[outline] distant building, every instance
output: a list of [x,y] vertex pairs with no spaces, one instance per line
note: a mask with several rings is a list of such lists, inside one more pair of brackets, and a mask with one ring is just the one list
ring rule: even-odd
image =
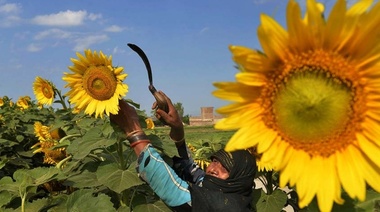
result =
[[190,127],[191,126],[200,126],[213,125],[218,121],[223,118],[223,116],[214,114],[214,107],[201,107],[201,115],[199,116],[193,116],[189,118]]

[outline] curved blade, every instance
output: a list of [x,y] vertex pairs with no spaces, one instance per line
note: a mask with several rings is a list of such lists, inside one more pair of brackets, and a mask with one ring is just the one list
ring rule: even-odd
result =
[[153,83],[152,72],[151,68],[150,63],[146,55],[142,49],[136,45],[134,44],[128,43],[127,45],[139,55],[143,61],[146,67],[148,74],[149,83],[153,88]]
[[148,74],[149,82],[149,86],[148,88],[156,100],[158,107],[168,113],[169,111],[168,103],[167,102],[165,98],[161,95],[160,94],[153,85],[152,72],[150,64],[148,59],[146,55],[141,48],[134,44],[128,43],[127,45],[139,55],[143,61],[146,67]]

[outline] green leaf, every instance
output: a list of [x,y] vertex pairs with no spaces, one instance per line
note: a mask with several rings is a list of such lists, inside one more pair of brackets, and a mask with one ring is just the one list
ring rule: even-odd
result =
[[26,202],[26,203],[25,207],[26,211],[41,211],[41,209],[42,209],[50,203],[48,202],[50,202],[48,198],[41,198],[43,199],[38,199],[30,203],[31,202]]
[[102,184],[97,180],[97,178],[96,173],[85,170],[77,175],[72,176],[67,179],[64,184],[68,186],[72,186],[77,188],[81,188],[96,187]]
[[133,208],[132,208],[134,212],[168,212],[172,211],[168,206],[164,204],[164,202],[158,199],[152,198],[153,197],[146,194],[138,193],[140,194],[135,195],[132,202]]
[[104,136],[109,137],[113,132],[114,134],[114,131],[113,127],[109,124],[105,124],[104,126],[103,124],[102,132]]
[[81,119],[79,119],[77,123],[78,127],[85,129],[89,128],[90,129],[89,127],[92,127],[94,123],[94,122],[98,121],[96,119],[86,116],[85,116]]
[[5,191],[0,191],[0,208],[5,205],[9,203],[14,197],[15,196],[10,193],[11,192]]
[[0,138],[0,144],[6,147],[11,147],[18,144],[19,143],[9,140]]
[[366,200],[362,202],[359,202],[356,206],[357,209],[361,209],[365,211],[380,211],[380,193],[377,192],[371,189],[368,189],[366,195]]
[[14,174],[14,179],[17,181],[23,182],[23,181],[30,185],[38,186],[49,181],[55,176],[57,175],[59,171],[57,168],[53,167],[39,167],[29,170],[17,170]]
[[1,157],[0,160],[0,169],[2,169],[6,164],[9,160],[5,157]]
[[148,203],[136,205],[133,209],[134,212],[169,212],[173,211],[161,201],[157,201],[153,203]]
[[97,149],[107,147],[115,143],[117,141],[113,139],[107,139],[101,136],[100,129],[97,127],[93,128],[91,128],[91,130],[86,133],[82,138],[76,139],[74,143],[78,141],[78,146],[74,145],[72,145],[68,146],[67,150],[68,152],[73,154],[73,158],[76,159],[82,159],[85,157],[94,150]]
[[261,192],[261,196],[259,200],[256,205],[257,211],[264,212],[266,212],[281,211],[283,207],[284,208],[285,205],[287,200],[287,195],[281,190],[278,189],[274,190],[272,194],[268,195],[263,191]]
[[110,197],[104,194],[100,193],[96,196],[93,194],[93,190],[87,189],[81,189],[83,190],[78,190],[72,193],[67,200],[66,204],[67,210],[68,211],[94,211],[111,212],[116,211],[110,199],[112,199]]
[[143,181],[138,178],[137,174],[133,170],[135,166],[131,165],[129,169],[125,170],[123,170],[119,169],[118,164],[114,163],[109,163],[111,164],[100,165],[97,171],[97,175],[98,181],[117,193],[121,193],[122,191],[131,187],[143,184]]
[[122,206],[117,209],[118,212],[122,212],[131,211],[131,209],[127,206]]
[[25,137],[21,135],[17,135],[16,138],[17,141],[22,142],[24,138]]
[[13,181],[11,177],[6,176],[6,177],[1,178],[0,181],[0,185],[1,191],[6,191],[10,192],[14,194],[18,194],[18,184]]

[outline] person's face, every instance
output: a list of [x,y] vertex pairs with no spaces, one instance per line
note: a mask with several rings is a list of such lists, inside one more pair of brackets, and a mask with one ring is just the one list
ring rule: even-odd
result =
[[206,169],[206,174],[209,175],[222,179],[227,179],[229,177],[229,173],[222,165],[218,160],[214,158],[211,163],[210,163]]

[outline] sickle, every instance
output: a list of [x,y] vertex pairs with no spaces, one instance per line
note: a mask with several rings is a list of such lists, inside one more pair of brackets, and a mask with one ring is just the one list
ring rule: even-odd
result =
[[153,80],[151,67],[148,59],[146,55],[142,49],[136,45],[134,44],[128,43],[127,45],[139,55],[143,61],[146,67],[148,75],[149,83],[149,87],[148,87],[150,91],[156,100],[158,107],[159,108],[163,110],[164,110],[167,114],[169,110],[168,105],[165,98],[159,93],[153,85]]

